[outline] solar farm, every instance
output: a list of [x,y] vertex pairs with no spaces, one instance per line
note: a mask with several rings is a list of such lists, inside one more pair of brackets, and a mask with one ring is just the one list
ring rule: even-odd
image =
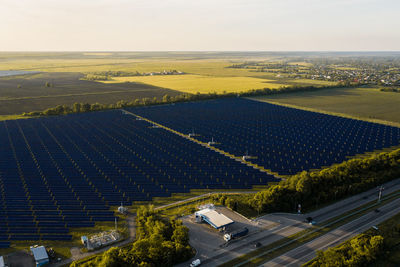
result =
[[183,133],[195,133],[194,138],[204,142],[215,141],[214,146],[238,157],[247,155],[249,161],[281,175],[292,175],[305,170],[316,169],[345,161],[355,155],[400,145],[400,128],[358,120],[334,116],[240,98],[231,98],[191,103],[185,103],[129,109],[134,113]]
[[119,110],[66,116],[23,120],[5,121],[0,123],[1,160],[0,171],[0,201],[1,205],[0,228],[0,246],[7,247],[12,240],[71,240],[70,229],[76,227],[89,227],[100,221],[114,221],[115,217],[110,207],[122,204],[129,206],[134,201],[146,201],[156,197],[167,197],[174,193],[188,192],[192,189],[241,188],[250,188],[254,185],[261,185],[278,180],[273,176],[248,166],[189,140],[130,115],[125,115]]
[[[295,109],[239,98],[227,98],[207,101],[144,107],[69,115],[0,122],[0,247],[8,247],[13,240],[71,240],[73,228],[94,226],[96,222],[115,221],[114,209],[119,205],[129,206],[136,201],[151,201],[153,197],[168,197],[175,193],[184,193],[194,189],[246,189],[280,180],[271,172],[283,175],[294,174],[303,170],[315,169],[341,162],[354,155],[400,145],[400,128]],[[255,168],[239,159],[244,155],[249,155],[245,160],[264,168]],[[208,146],[203,144],[215,140]],[[229,152],[229,156],[221,151]]]

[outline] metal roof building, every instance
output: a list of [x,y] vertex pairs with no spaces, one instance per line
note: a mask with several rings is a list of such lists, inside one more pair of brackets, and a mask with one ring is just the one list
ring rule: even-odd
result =
[[223,214],[217,212],[217,211],[210,209],[206,208],[195,213],[196,219],[196,221],[205,221],[215,228],[218,229],[225,227],[235,222]]
[[41,266],[45,264],[49,263],[49,258],[46,250],[44,246],[40,246],[36,247],[32,247],[30,248],[33,254],[36,264],[36,266]]

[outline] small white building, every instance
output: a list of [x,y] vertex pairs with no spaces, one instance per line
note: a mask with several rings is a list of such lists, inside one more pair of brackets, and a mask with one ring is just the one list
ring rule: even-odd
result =
[[44,246],[33,246],[35,247],[30,247],[30,249],[32,253],[35,260],[36,264],[37,267],[42,266],[48,263],[49,263],[49,258],[46,250]]
[[195,213],[196,221],[196,222],[200,222],[204,221],[208,223],[213,227],[217,229],[219,229],[227,226],[234,223],[235,222],[223,214],[219,213],[216,211],[212,209],[206,208]]

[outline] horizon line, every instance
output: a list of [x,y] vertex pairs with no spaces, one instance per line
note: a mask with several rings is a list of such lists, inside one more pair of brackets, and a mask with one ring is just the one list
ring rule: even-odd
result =
[[353,53],[355,52],[362,53],[381,52],[398,53],[400,52],[400,50],[0,50],[0,53],[55,53],[53,52],[59,53],[63,53],[68,52],[72,53],[74,52],[78,53],[85,52],[94,52],[98,53],[103,52],[126,53],[130,53],[134,52],[136,53],[141,52],[139,53],[152,52],[162,52],[166,53],[183,52],[188,53],[195,52],[197,53],[202,52],[206,53],[225,52],[239,52],[258,53],[262,52],[267,53],[297,52],[313,53]]

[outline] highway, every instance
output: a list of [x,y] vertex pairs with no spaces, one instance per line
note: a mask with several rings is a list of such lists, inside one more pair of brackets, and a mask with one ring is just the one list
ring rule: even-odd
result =
[[265,263],[261,266],[275,267],[282,266],[300,266],[305,263],[314,258],[317,250],[324,250],[330,247],[335,246],[349,239],[354,236],[363,232],[375,225],[380,223],[399,213],[400,213],[400,199],[397,199],[379,208],[380,212],[373,211],[346,224],[341,226],[326,234],[292,250],[272,260]]
[[[204,249],[209,245],[205,244],[193,243],[192,244],[198,252],[197,257],[201,254],[202,265],[207,266],[217,266],[254,250],[254,244],[258,242],[265,246],[277,241],[285,237],[292,235],[305,229],[310,226],[304,222],[307,217],[311,216],[320,224],[330,219],[334,218],[359,207],[372,201],[376,201],[378,197],[378,192],[376,188],[342,200],[320,209],[306,214],[296,214],[278,213],[266,215],[253,220],[255,223],[266,224],[273,222],[277,224],[275,227],[258,232],[254,234],[250,232],[248,236],[230,246],[213,250]],[[398,179],[384,184],[384,196],[393,192],[400,190],[400,179]],[[314,254],[310,254],[309,257],[313,257]],[[341,243],[339,241],[331,244]],[[381,212],[377,216],[383,215]]]
[[[373,200],[378,200],[378,191],[376,187],[367,191],[345,199],[326,207],[307,214],[306,215],[314,218],[318,222],[323,222],[346,212],[359,207]],[[394,192],[400,190],[400,179],[397,179],[383,184],[384,190],[382,196],[384,196]]]

